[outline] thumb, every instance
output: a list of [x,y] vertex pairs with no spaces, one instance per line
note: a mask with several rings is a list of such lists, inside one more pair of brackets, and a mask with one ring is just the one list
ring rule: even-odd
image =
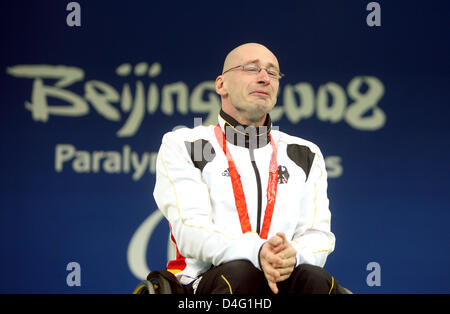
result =
[[286,242],[287,241],[286,236],[283,232],[277,232],[276,235],[281,238],[283,242]]
[[283,239],[277,235],[276,235],[272,237],[268,240],[268,242],[272,247],[276,247],[282,244],[283,243]]
[[271,281],[268,281],[268,284],[270,288],[274,294],[278,294],[279,291],[276,283]]

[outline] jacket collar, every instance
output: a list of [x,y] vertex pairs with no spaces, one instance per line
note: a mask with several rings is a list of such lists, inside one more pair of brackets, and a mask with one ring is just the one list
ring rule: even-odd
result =
[[270,136],[269,136],[272,126],[271,118],[269,114],[267,114],[265,122],[263,126],[256,127],[252,126],[242,125],[232,117],[226,113],[221,109],[218,117],[219,123],[225,135],[227,142],[228,142],[234,145],[249,148],[261,148],[270,143]]

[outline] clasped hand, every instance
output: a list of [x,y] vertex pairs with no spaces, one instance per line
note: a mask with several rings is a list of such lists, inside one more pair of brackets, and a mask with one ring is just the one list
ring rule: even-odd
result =
[[296,261],[296,251],[286,238],[285,234],[279,231],[275,236],[271,237],[262,247],[260,251],[260,264],[271,290],[276,294],[278,293],[277,283],[286,280],[291,274],[295,267]]

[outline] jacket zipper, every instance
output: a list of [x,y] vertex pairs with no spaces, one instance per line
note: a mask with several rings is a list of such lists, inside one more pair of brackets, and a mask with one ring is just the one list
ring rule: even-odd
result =
[[260,227],[262,207],[262,189],[260,175],[259,170],[258,170],[254,156],[254,149],[250,148],[249,150],[252,166],[255,173],[256,180],[258,193],[257,198],[258,209],[257,212],[257,231],[256,229],[257,234],[260,234]]

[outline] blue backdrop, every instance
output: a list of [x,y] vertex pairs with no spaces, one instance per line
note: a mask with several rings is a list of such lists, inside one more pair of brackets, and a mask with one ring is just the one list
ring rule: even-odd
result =
[[[343,285],[356,293],[449,293],[450,272],[449,235],[449,87],[450,83],[448,1],[377,1],[379,8],[366,9],[370,1],[319,1],[235,2],[77,1],[80,7],[67,10],[68,1],[21,1],[1,1],[0,97],[1,237],[0,292],[65,293],[130,293],[149,270],[164,268],[167,258],[168,226],[157,210],[152,194],[155,181],[154,166],[162,135],[176,126],[214,123],[220,104],[213,83],[229,50],[244,42],[259,42],[270,48],[278,57],[283,74],[277,106],[271,117],[281,130],[318,143],[325,155],[329,174],[329,194],[333,230],[337,239],[335,251],[329,256],[326,267]],[[369,285],[373,276],[372,261],[380,266],[377,286]],[[76,12],[81,12],[80,26],[69,26],[67,21],[76,21]],[[380,26],[369,26],[367,20],[381,22]]]

